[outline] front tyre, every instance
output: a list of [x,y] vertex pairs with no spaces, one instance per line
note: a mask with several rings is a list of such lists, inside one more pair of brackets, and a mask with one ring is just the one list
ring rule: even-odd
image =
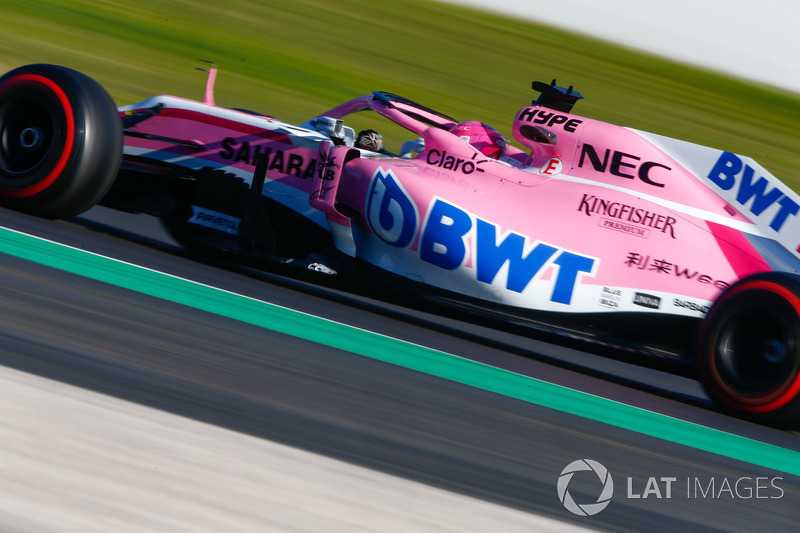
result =
[[754,275],[739,281],[724,293],[711,308],[701,330],[697,355],[698,368],[704,385],[711,398],[725,411],[762,424],[787,429],[800,427],[800,277],[792,274],[771,272]]
[[84,74],[61,66],[38,64],[20,67],[0,77],[0,204],[48,218],[68,218],[79,214],[96,204],[112,185],[121,162],[123,139],[122,126],[113,100],[99,84]]

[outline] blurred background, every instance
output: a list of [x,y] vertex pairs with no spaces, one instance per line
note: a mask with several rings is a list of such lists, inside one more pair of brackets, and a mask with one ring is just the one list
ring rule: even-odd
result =
[[[377,90],[394,92],[461,120],[482,120],[510,137],[513,115],[535,97],[530,82],[557,79],[560,85],[572,85],[586,97],[574,110],[578,114],[749,155],[795,189],[800,189],[795,141],[800,130],[800,95],[791,91],[681,64],[657,56],[508,15],[481,13],[459,5],[422,0],[371,2],[363,0],[296,0],[292,2],[232,0],[222,3],[203,0],[76,1],[52,0],[3,0],[0,22],[0,67],[3,71],[32,62],[56,63],[77,69],[99,80],[119,105],[137,102],[155,94],[167,94],[202,99],[205,78],[199,60],[215,61],[219,69],[216,93],[217,105],[251,109],[291,122],[301,122],[351,98]],[[387,144],[407,139],[387,139]]]
[[800,64],[795,59],[800,40],[796,30],[800,14],[800,3],[794,0],[673,0],[666,2],[651,0],[560,0],[554,3],[543,0],[504,0],[489,3],[484,0],[445,0],[453,3],[546,23],[605,39],[609,41],[709,69],[736,75],[742,78],[800,93]]

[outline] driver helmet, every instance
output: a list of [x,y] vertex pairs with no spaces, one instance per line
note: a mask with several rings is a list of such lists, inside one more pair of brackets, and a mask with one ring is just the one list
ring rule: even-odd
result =
[[355,147],[369,150],[377,152],[381,152],[383,149],[383,139],[381,134],[374,130],[368,129],[370,130],[363,130],[359,132],[357,139],[355,143]]
[[504,137],[496,130],[486,124],[476,121],[465,121],[457,124],[450,129],[450,132],[467,142],[477,149],[483,154],[493,159],[498,159],[506,154],[506,143]]

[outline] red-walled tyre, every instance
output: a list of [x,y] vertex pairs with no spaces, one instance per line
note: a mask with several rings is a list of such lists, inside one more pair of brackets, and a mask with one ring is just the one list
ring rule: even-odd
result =
[[84,74],[61,66],[38,64],[20,67],[0,77],[0,205],[24,211],[48,218],[68,218],[79,214],[96,204],[105,194],[113,183],[120,165],[123,141],[122,126],[113,100],[99,84]]
[[697,363],[704,386],[712,399],[725,411],[762,424],[787,429],[800,428],[800,275],[772,272],[754,275],[737,282],[715,302],[704,321],[699,340]]

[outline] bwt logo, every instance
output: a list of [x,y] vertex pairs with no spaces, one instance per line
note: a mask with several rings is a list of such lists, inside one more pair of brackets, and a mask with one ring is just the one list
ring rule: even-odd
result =
[[374,177],[369,190],[366,209],[367,221],[373,232],[382,240],[390,245],[403,248],[409,245],[415,235],[417,222],[419,215],[416,207],[405,190],[390,170],[384,173],[383,169],[378,169]]
[[[708,178],[722,190],[735,192],[735,201],[760,219],[766,210],[774,212],[768,226],[778,233],[789,216],[795,216],[800,208],[798,204],[777,186],[770,188],[771,184],[767,178],[760,176],[756,179],[754,170],[735,154],[728,152],[723,152],[709,173]],[[768,209],[777,205],[777,211]]]
[[[428,209],[424,223],[420,224],[419,212],[413,201],[391,170],[378,169],[370,186],[366,207],[366,217],[369,227],[385,244],[405,249],[418,240],[418,252],[420,260],[446,270],[469,268],[473,270],[478,281],[492,285],[504,285],[507,290],[522,293],[535,278],[549,266],[555,270],[553,286],[550,301],[569,305],[575,285],[581,275],[594,273],[598,260],[538,241],[511,231],[501,232],[499,227],[443,199],[434,197]],[[506,265],[505,273],[500,275]]]

